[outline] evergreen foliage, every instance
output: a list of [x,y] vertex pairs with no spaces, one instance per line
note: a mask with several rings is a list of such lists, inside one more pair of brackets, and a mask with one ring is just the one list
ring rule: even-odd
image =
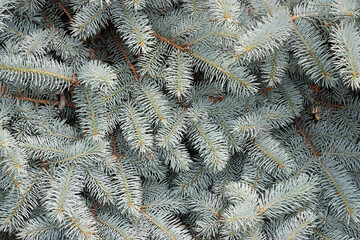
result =
[[148,239],[153,240],[214,239],[360,239],[360,2],[355,0],[86,0],[0,0],[0,237],[31,240],[84,239]]

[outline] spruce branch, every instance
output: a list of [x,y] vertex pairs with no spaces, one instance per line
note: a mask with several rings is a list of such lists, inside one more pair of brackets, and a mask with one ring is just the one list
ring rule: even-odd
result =
[[303,137],[305,141],[308,145],[312,153],[315,157],[319,157],[323,154],[320,152],[315,150],[315,149],[311,142],[308,138],[306,134],[302,128],[301,127],[300,123],[296,117],[295,116],[294,121],[297,127],[298,131],[300,131],[300,132]]
[[181,46],[176,43],[170,39],[167,38],[159,34],[160,33],[153,32],[152,34],[156,37],[161,41],[163,41],[167,43],[177,49],[181,51],[181,52],[185,52],[189,51],[188,47],[185,45],[186,46]]
[[[49,105],[53,105],[60,106],[60,105],[64,103],[59,102],[61,101],[52,101],[41,99],[36,99],[27,97],[12,95],[2,95],[5,97],[17,99],[21,101],[25,101],[32,102],[36,103],[38,105],[42,104]],[[72,103],[67,102],[63,104],[65,105],[63,106],[74,107],[77,106],[73,103]]]
[[113,38],[115,41],[118,47],[122,53],[127,62],[133,73],[136,79],[139,80],[140,78],[140,77],[137,73],[134,67],[129,58],[125,52],[119,40],[113,31],[111,33]]
[[337,104],[333,104],[317,99],[315,99],[315,103],[323,105],[327,107],[342,109],[343,107],[347,107],[342,105]]
[[53,25],[50,21],[45,15],[42,10],[40,13],[41,15],[45,20],[48,24],[48,26],[49,28],[53,26]]
[[0,236],[27,240],[44,239],[229,239],[312,239],[321,237],[330,239],[360,239],[359,136],[360,130],[359,65],[360,37],[358,29],[359,3],[355,0],[338,0],[323,4],[317,1],[237,0],[136,0],[52,0],[0,0]]
[[72,18],[69,13],[66,9],[61,2],[61,0],[54,0],[64,12],[72,24],[74,23]]

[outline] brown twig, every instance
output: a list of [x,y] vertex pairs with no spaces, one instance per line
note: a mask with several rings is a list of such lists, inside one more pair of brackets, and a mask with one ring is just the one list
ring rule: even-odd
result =
[[111,138],[111,141],[114,153],[117,159],[119,157],[119,153],[118,155],[116,148],[115,139],[113,133],[110,134]]
[[43,157],[41,157],[42,167],[43,168],[47,170],[49,169],[48,166],[48,165],[45,161]]
[[[25,97],[12,96],[20,100],[23,100],[37,103],[38,105],[43,104],[58,105],[56,106],[60,105],[60,102],[58,101],[52,101],[40,99],[37,99]],[[73,103],[66,103],[65,106],[75,107],[75,104]]]
[[95,217],[96,215],[96,211],[99,205],[99,202],[97,201],[95,201],[95,203],[92,209],[92,216]]
[[2,96],[5,95],[5,94],[7,90],[7,86],[6,85],[2,85],[4,86],[1,86],[0,91],[0,93]]
[[49,169],[49,166],[44,159],[43,155],[41,158],[42,165],[41,168],[46,169],[44,170],[48,173],[50,181],[53,182],[53,178]]
[[119,40],[116,36],[113,31],[111,33],[117,45],[121,51],[124,57],[128,63],[136,79],[139,80],[140,78],[135,69],[130,60],[123,49]]
[[73,23],[73,19],[72,18],[68,12],[59,0],[54,0],[60,7],[65,13],[69,19],[71,23]]
[[309,146],[311,151],[314,156],[319,157],[321,156],[321,153],[316,151],[315,149],[306,135],[306,134],[303,129],[302,129],[300,124],[297,118],[295,116],[295,120],[294,120],[297,127],[304,139]]
[[343,106],[341,105],[336,105],[328,103],[327,102],[316,99],[315,101],[318,105],[319,104],[329,107],[342,109]]
[[71,82],[73,86],[79,85],[78,81],[76,79],[76,75],[74,74],[72,79]]
[[265,96],[267,93],[268,92],[275,88],[276,87],[269,87],[261,91],[264,93]]
[[181,98],[180,103],[181,105],[184,109],[186,112],[188,109],[188,108],[185,104],[183,100]]
[[183,52],[185,52],[189,51],[188,47],[185,45],[186,46],[181,46],[172,41],[172,40],[165,37],[155,32],[151,33],[156,37],[162,41],[163,41],[178,49]]
[[40,11],[41,16],[43,17],[48,24],[48,27],[52,27],[52,24],[49,20],[45,15],[43,12],[44,11]]
[[[5,97],[10,97],[15,98],[22,101],[27,101],[36,103],[37,105],[44,104],[55,105],[59,106],[60,104],[60,102],[58,101],[52,101],[40,99],[36,99],[27,97],[11,95],[5,96],[6,95],[1,95]],[[75,104],[73,103],[66,103],[65,106],[74,107],[75,107]]]

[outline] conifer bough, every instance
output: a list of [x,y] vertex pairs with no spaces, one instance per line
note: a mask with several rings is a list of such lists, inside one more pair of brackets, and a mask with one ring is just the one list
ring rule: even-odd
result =
[[34,240],[86,239],[111,240],[118,239],[181,240],[185,239],[224,240],[251,239],[263,240],[306,239],[360,239],[360,21],[360,3],[356,0],[251,0],[53,0],[0,0],[0,238]]

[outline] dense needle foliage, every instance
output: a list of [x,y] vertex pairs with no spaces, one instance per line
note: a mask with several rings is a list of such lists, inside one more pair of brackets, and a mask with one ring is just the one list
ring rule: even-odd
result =
[[265,239],[277,240],[294,239],[360,239],[360,75],[360,2],[356,0],[0,0],[0,238],[33,240],[122,239],[176,240],[197,239]]

